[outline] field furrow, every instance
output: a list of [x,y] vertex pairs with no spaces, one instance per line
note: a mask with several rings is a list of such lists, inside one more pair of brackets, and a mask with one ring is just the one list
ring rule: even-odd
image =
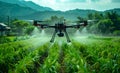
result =
[[[119,73],[120,71],[120,48],[119,43],[120,45],[120,39],[118,39],[112,38],[114,39],[106,40],[107,39],[101,40],[99,40],[93,39],[96,40],[90,43],[83,43],[83,40],[82,42],[74,40],[73,39],[71,43],[69,43],[57,41],[53,43],[46,42],[42,43],[41,41],[42,45],[39,45],[40,41],[32,44],[32,43],[27,40],[14,42],[1,44],[0,47],[0,73]],[[31,41],[35,41],[39,39],[33,39],[35,40],[31,40]],[[90,40],[92,40],[91,38]]]

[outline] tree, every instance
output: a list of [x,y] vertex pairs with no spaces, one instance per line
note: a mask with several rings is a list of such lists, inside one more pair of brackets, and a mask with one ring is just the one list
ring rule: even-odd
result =
[[95,12],[93,16],[94,18],[95,19],[100,20],[104,18],[103,16],[104,15],[98,12]]
[[58,23],[58,17],[56,16],[51,16],[51,19],[52,23],[55,23],[53,24]]
[[25,34],[30,35],[31,35],[32,31],[34,30],[34,26],[28,26],[27,28],[26,26]]
[[115,28],[113,29],[116,30],[120,30],[120,16],[116,13],[118,12],[113,11],[111,12],[107,12],[106,14],[106,18],[111,20],[112,21]]
[[114,11],[110,12],[107,12],[106,15],[107,18],[112,20],[114,23],[114,20],[118,19],[119,15]]
[[76,18],[78,19],[77,23],[80,23],[86,20],[86,19],[79,16]]
[[92,13],[90,13],[87,15],[88,19],[92,20],[94,17]]
[[84,18],[83,18],[79,16],[79,17],[76,18],[80,21],[84,21]]
[[105,19],[100,21],[98,22],[100,23],[97,23],[98,32],[102,33],[103,34],[108,34],[113,32],[113,27],[114,29],[113,22],[109,19]]
[[12,25],[13,24],[16,31],[18,35],[23,35],[25,33],[23,33],[25,29],[29,24],[30,23],[20,20],[17,20],[13,21]]

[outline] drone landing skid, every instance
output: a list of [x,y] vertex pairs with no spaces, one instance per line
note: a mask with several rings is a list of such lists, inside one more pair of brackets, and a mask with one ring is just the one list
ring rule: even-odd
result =
[[54,42],[55,36],[57,32],[55,30],[50,41],[52,44]]
[[71,42],[67,32],[65,31],[64,30],[66,37],[68,43]]

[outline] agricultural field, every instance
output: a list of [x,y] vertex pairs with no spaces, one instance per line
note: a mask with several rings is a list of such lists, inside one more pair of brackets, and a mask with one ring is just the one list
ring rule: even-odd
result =
[[107,1],[99,0],[0,0],[0,73],[120,73],[120,0],[105,0]]
[[66,43],[63,38],[63,40],[59,40],[62,38],[57,39],[54,43],[51,43],[49,42],[49,38],[45,38],[48,40],[41,41],[44,39],[42,38],[33,38],[25,40],[18,41],[1,44],[0,45],[0,73],[119,73],[120,71],[120,38],[118,37],[98,37],[88,36],[90,37],[83,38],[79,37],[73,38],[71,43]]

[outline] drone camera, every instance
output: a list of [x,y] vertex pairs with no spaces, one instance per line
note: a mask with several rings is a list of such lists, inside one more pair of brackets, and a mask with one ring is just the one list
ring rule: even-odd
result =
[[59,33],[57,34],[59,37],[63,37],[64,35],[64,33]]
[[75,27],[78,29],[81,27],[78,25]]

